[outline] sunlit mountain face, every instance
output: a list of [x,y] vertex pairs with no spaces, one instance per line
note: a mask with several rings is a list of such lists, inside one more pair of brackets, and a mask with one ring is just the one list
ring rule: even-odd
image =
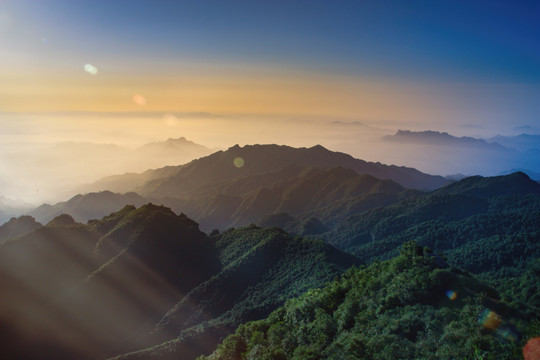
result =
[[404,359],[539,359],[540,315],[539,263],[540,93],[540,4],[536,1],[339,1],[135,1],[5,0],[0,3],[0,275],[0,328],[6,335],[0,343],[0,358],[15,359]]

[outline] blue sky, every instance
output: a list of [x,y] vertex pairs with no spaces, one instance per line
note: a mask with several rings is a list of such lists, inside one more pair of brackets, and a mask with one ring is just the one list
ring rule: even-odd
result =
[[[395,133],[398,129],[447,131],[454,135],[483,137],[540,132],[540,1],[442,1],[218,0],[169,1],[157,0],[4,0],[0,4],[0,173],[10,177],[0,181],[8,197],[34,199],[33,192],[49,176],[51,184],[58,184],[58,175],[73,172],[40,162],[50,175],[35,176],[36,167],[3,160],[66,141],[108,143],[132,146],[182,136],[211,148],[226,148],[235,144],[274,143],[303,147],[319,144],[366,160],[412,166],[428,172],[469,172],[458,162],[451,168],[439,162],[437,156],[414,161],[412,152],[392,150],[379,142],[382,136]],[[101,169],[91,169],[97,177]]]
[[[52,48],[77,54],[91,54],[98,61],[159,59],[169,62],[185,60],[219,62],[261,63],[359,75],[411,78],[425,81],[436,80],[522,82],[538,84],[540,80],[540,3],[536,1],[248,1],[83,1],[7,1],[0,8],[11,17],[18,36],[47,38]],[[20,39],[16,36],[3,41],[14,47]]]

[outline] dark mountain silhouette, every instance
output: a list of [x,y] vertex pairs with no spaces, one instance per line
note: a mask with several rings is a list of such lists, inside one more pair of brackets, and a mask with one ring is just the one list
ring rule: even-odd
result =
[[434,194],[463,195],[473,196],[481,198],[485,198],[501,196],[518,196],[530,194],[540,194],[540,185],[534,181],[530,179],[527,175],[522,172],[516,172],[509,175],[490,177],[475,176],[466,178],[435,191]]
[[146,205],[140,208],[127,207],[89,225],[73,224],[66,226],[46,226],[16,239],[0,244],[0,277],[3,295],[0,301],[0,326],[13,336],[1,340],[0,355],[9,354],[16,359],[97,359],[151,345],[150,331],[169,308],[194,287],[219,271],[220,267],[217,251],[205,235],[198,230],[197,224],[182,215],[177,216],[168,209],[152,205]]
[[57,216],[64,214],[69,214],[77,221],[82,222],[86,222],[91,219],[95,219],[100,218],[115,211],[119,210],[128,204],[137,206],[141,206],[149,201],[135,193],[116,194],[110,191],[104,191],[97,193],[92,193],[81,195],[77,195],[65,202],[61,202],[53,205],[45,204],[38,207],[30,212],[29,214],[42,222],[47,223]]
[[[444,178],[425,174],[415,169],[368,162],[354,158],[349,155],[330,151],[319,145],[309,148],[294,148],[286,146],[270,145],[256,145],[240,147],[237,145],[225,151],[221,151],[200,159],[193,161],[180,169],[176,175],[164,179],[151,181],[139,189],[141,194],[146,196],[169,197],[180,197],[198,192],[203,187],[249,175],[259,174],[284,168],[289,165],[316,167],[334,167],[339,166],[352,169],[360,174],[367,174],[380,179],[390,179],[408,188],[425,189],[435,189],[447,183]],[[242,167],[235,167],[234,162],[235,158],[240,158],[244,161]]]
[[272,172],[266,172],[238,177],[226,182],[222,181],[199,188],[195,194],[185,194],[183,198],[143,198],[133,193],[119,195],[108,191],[77,196],[64,203],[42,206],[30,213],[40,219],[46,220],[62,212],[73,214],[80,221],[86,221],[92,218],[98,218],[119,209],[125,204],[139,205],[148,201],[165,204],[177,212],[183,212],[200,223],[202,229],[209,231],[215,228],[223,230],[235,226],[245,226],[251,223],[255,223],[272,214],[285,212],[295,217],[295,223],[284,229],[306,235],[306,229],[299,225],[311,218],[316,218],[325,226],[332,227],[344,217],[358,211],[391,204],[409,196],[414,196],[419,192],[405,189],[391,180],[380,180],[368,175],[360,175],[351,169],[341,167],[327,168],[315,168],[290,165]]
[[539,180],[540,182],[540,172],[536,172],[528,169],[512,169],[510,170],[504,171],[496,175],[508,175],[517,172],[522,172],[524,173],[532,179],[538,182]]
[[[331,226],[340,218],[353,212],[390,204],[413,193],[398,194],[406,187],[434,189],[448,183],[443,177],[424,174],[414,169],[366,162],[342,153],[332,152],[320,146],[299,149],[286,146],[270,145],[254,145],[242,147],[237,146],[191,162],[187,165],[150,170],[140,174],[126,174],[106,178],[92,185],[93,189],[106,188],[113,190],[135,190],[150,201],[167,205],[177,212],[183,212],[200,223],[202,228],[208,231],[217,228],[222,230],[232,226],[245,226],[274,213],[286,212],[298,219],[294,227],[314,216],[325,226]],[[97,217],[115,209],[107,208],[93,216]],[[56,213],[72,213],[64,207]],[[235,167],[235,159],[241,159],[241,164]],[[41,213],[33,212],[40,220]],[[77,215],[72,214],[77,221]]]
[[[336,249],[320,240],[311,240],[293,237],[278,229],[263,229],[252,226],[215,234],[211,238],[199,231],[197,223],[164,207],[148,204],[138,208],[128,206],[101,219],[82,225],[66,214],[58,216],[47,225],[0,245],[0,283],[4,292],[0,303],[0,327],[11,335],[0,341],[0,357],[8,356],[19,359],[97,359],[153,346],[170,339],[170,347],[184,359],[194,358],[201,353],[209,353],[223,337],[233,331],[240,322],[261,318],[293,296],[297,296],[309,288],[321,286],[354,264],[359,264],[355,258]],[[192,349],[193,340],[203,348]]]
[[508,148],[495,141],[488,141],[471,137],[456,137],[446,132],[428,131],[422,131],[418,132],[406,130],[399,130],[393,135],[389,135],[382,138],[386,141],[395,142],[403,142],[421,144],[425,144],[441,146],[449,146],[466,147],[486,150],[491,151],[508,151]]
[[12,218],[7,222],[0,226],[0,243],[7,240],[12,239],[30,232],[43,226],[42,224],[36,221],[34,217],[28,216],[21,216],[18,218]]
[[46,226],[68,226],[75,225],[78,223],[68,214],[61,214],[56,217],[46,224]]
[[287,213],[302,221],[312,217],[317,217],[324,223],[332,226],[343,216],[358,210],[359,206],[365,209],[392,203],[407,196],[412,196],[414,192],[409,193],[401,186],[391,180],[380,180],[368,175],[358,175],[354,170],[343,168],[331,168],[327,169],[288,167],[273,173],[265,173],[266,176],[255,175],[242,177],[231,183],[209,189],[207,193],[187,197],[183,200],[162,200],[177,211],[181,209],[197,220],[204,229],[218,228],[223,229],[233,226],[242,226],[259,221],[273,213]]
[[[119,186],[123,186],[123,191],[135,191],[144,196],[181,198],[187,195],[193,195],[218,184],[229,182],[241,177],[274,172],[292,165],[303,167],[342,167],[349,168],[360,174],[366,174],[381,179],[390,179],[407,188],[424,189],[435,189],[448,183],[443,177],[424,174],[416,169],[368,162],[354,158],[347,154],[330,151],[319,145],[309,148],[294,148],[286,146],[270,145],[250,145],[242,147],[237,145],[225,151],[220,151],[182,166],[153,170],[138,175],[128,174],[121,176],[110,177],[94,184],[92,190],[116,190]],[[244,164],[240,167],[236,167],[233,162],[237,158],[242,158]],[[127,185],[136,186],[130,189]]]
[[193,359],[199,355],[211,352],[222,338],[236,329],[239,323],[264,317],[291,297],[296,296],[313,287],[318,287],[330,280],[351,266],[360,264],[355,258],[336,249],[319,240],[312,240],[292,237],[279,229],[263,229],[253,226],[229,231],[215,237],[223,268],[220,273],[197,287],[172,308],[161,320],[157,329],[158,334],[164,331],[170,333],[177,332],[178,337],[159,346],[114,358],[116,359],[145,359],[149,358],[172,359]]

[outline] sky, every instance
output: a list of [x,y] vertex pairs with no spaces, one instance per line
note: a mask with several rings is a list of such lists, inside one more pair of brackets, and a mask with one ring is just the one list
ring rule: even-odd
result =
[[[364,159],[393,162],[389,154],[379,156],[368,152],[365,143],[402,129],[447,131],[460,136],[518,135],[516,128],[540,131],[540,1],[440,1],[218,0],[212,1],[0,0],[0,153],[25,151],[64,141],[111,143],[132,147],[180,135],[212,148],[226,148],[235,144],[272,143],[306,146],[321,143],[329,148],[344,150]],[[13,171],[4,164],[4,172]]]

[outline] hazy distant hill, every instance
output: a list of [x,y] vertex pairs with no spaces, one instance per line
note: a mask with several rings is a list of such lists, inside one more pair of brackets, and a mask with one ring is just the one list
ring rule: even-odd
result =
[[[0,175],[0,183],[5,184],[4,189],[5,193],[30,194],[39,199],[62,199],[75,194],[96,191],[92,189],[81,189],[81,185],[90,183],[110,174],[132,172],[138,172],[167,166],[184,164],[194,159],[211,154],[214,151],[181,137],[160,142],[153,142],[134,149],[114,144],[71,142],[64,142],[23,151],[1,154],[0,161],[3,165],[4,173]],[[122,190],[110,189],[119,192],[127,192],[125,186]],[[19,183],[15,179],[19,178],[27,181]],[[12,216],[17,214],[8,214]]]
[[7,222],[0,226],[0,243],[7,240],[12,239],[30,232],[43,226],[42,224],[36,221],[33,217],[29,216],[22,216],[18,218],[12,218]]
[[98,219],[112,212],[118,211],[126,205],[130,205],[141,206],[149,201],[135,193],[116,194],[110,191],[105,191],[97,193],[92,193],[81,195],[77,195],[65,202],[61,202],[53,205],[44,204],[29,212],[29,214],[45,224],[57,216],[63,214],[69,214],[77,221],[82,222],[86,222],[91,219]]
[[540,150],[540,135],[534,135],[523,134],[515,136],[503,136],[499,135],[486,139],[487,142],[492,143],[497,143],[509,148],[515,149],[521,151],[527,151],[537,149],[535,150]]
[[497,136],[486,139],[454,136],[445,132],[431,131],[421,131],[399,130],[397,133],[383,137],[383,142],[385,153],[390,153],[395,160],[405,164],[409,164],[419,169],[432,169],[433,172],[445,174],[459,173],[489,176],[505,173],[510,169],[529,169],[531,173],[540,172],[540,168],[537,160],[540,153],[540,135]]
[[393,135],[384,136],[384,140],[392,142],[403,142],[434,145],[439,146],[454,146],[474,148],[481,150],[494,151],[508,151],[509,149],[495,141],[488,141],[471,137],[458,137],[451,135],[446,132],[428,131],[423,131],[417,132],[406,130],[399,130]]
[[22,201],[13,200],[0,195],[0,224],[4,223],[13,217],[18,216],[31,209],[32,209],[32,205]]
[[163,161],[169,162],[174,160],[174,164],[180,164],[211,153],[210,149],[204,146],[188,140],[184,137],[178,138],[170,138],[165,141],[149,143],[133,150],[134,156],[146,156],[155,157],[155,163],[162,167]]

